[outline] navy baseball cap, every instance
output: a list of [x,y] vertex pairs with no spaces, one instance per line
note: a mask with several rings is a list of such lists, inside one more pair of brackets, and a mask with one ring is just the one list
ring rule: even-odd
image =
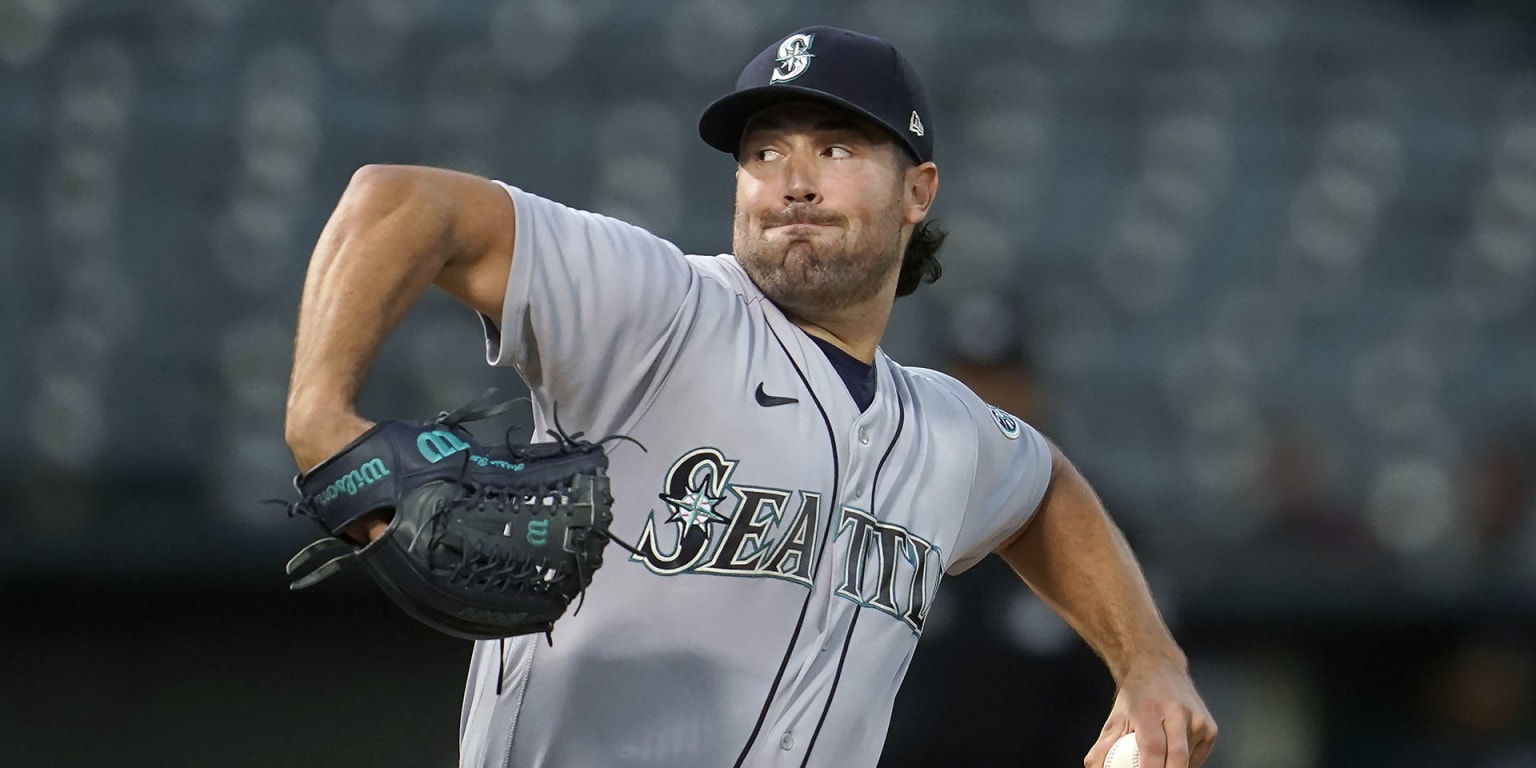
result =
[[815,26],[801,29],[773,43],[746,65],[738,78],[735,91],[711,103],[700,116],[699,134],[708,145],[735,156],[746,122],[761,109],[777,102],[796,99],[819,101],[852,111],[889,131],[919,164],[933,159],[933,128],[927,91],[918,73],[890,42],[874,36],[828,26]]

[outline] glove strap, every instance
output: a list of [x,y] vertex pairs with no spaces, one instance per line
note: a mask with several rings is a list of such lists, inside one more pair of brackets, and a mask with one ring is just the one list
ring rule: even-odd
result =
[[531,402],[526,398],[517,398],[496,402],[500,390],[491,388],[473,400],[451,411],[443,411],[434,419],[432,423],[450,426],[454,426],[464,423],[493,417],[508,412],[517,404]]
[[312,569],[289,584],[289,589],[295,591],[306,589],[327,579],[348,566],[366,559],[386,540],[394,533],[394,526],[390,526],[383,534],[365,546],[359,547],[342,539],[333,537],[320,539],[303,548],[290,559],[284,568],[287,575],[293,576],[329,552],[344,551]]

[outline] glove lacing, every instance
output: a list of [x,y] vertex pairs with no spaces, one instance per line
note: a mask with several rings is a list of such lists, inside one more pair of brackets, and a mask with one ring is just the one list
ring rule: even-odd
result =
[[[541,508],[555,512],[569,509],[576,490],[567,483],[525,491],[482,486],[467,479],[471,456],[462,451],[457,482],[466,492],[460,498],[439,501],[422,529],[417,530],[408,548],[415,549],[425,533],[429,547],[434,548],[448,532],[447,514],[472,507],[485,510],[490,504],[503,513],[517,514],[524,510],[536,516]],[[546,559],[524,559],[511,552],[499,552],[472,539],[466,539],[446,577],[449,583],[475,584],[504,592],[514,589],[546,593],[566,583],[568,575]],[[325,553],[344,549],[294,583],[290,589],[306,588],[373,554],[396,530],[392,527],[373,541],[360,545],[335,535],[312,543],[296,554],[287,567],[289,574]],[[645,446],[628,435],[610,435],[594,442],[583,440],[584,432],[568,433],[559,422],[557,403],[552,410],[554,428],[546,430],[554,443],[516,445],[510,440],[517,427],[510,427],[504,434],[505,449],[515,460],[535,460],[562,453],[577,453],[592,450],[614,440],[627,440],[646,452]],[[601,556],[601,545],[611,540],[632,554],[640,555],[639,550],[604,528],[587,525],[569,525],[567,529],[570,544],[585,555],[574,558],[579,592],[572,616],[580,612],[589,578],[584,556]],[[452,429],[463,429],[463,424],[501,415],[529,398],[496,401],[497,390],[493,388],[454,410],[440,412],[430,423]],[[292,480],[301,497],[294,501],[270,499],[264,501],[284,506],[289,517],[306,516],[325,526],[314,506],[302,496],[302,473]],[[547,506],[541,502],[554,494],[559,502]],[[594,537],[601,542],[594,553],[588,546]],[[600,501],[606,506],[613,504],[612,496]]]

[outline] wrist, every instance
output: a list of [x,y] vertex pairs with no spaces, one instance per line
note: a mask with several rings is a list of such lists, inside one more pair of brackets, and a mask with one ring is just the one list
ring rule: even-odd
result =
[[1117,685],[1124,684],[1127,680],[1142,676],[1153,676],[1169,672],[1188,675],[1188,659],[1181,649],[1170,640],[1156,644],[1127,658],[1124,663],[1111,670]]
[[359,416],[349,404],[324,407],[313,406],[295,407],[291,403],[285,421],[285,440],[301,472],[306,472],[331,456],[370,427],[371,423]]

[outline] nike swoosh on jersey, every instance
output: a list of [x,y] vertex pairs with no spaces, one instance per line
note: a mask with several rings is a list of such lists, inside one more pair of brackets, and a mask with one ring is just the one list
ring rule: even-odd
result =
[[762,383],[759,383],[755,392],[755,398],[757,403],[764,408],[799,403],[797,398],[770,395],[765,392]]

